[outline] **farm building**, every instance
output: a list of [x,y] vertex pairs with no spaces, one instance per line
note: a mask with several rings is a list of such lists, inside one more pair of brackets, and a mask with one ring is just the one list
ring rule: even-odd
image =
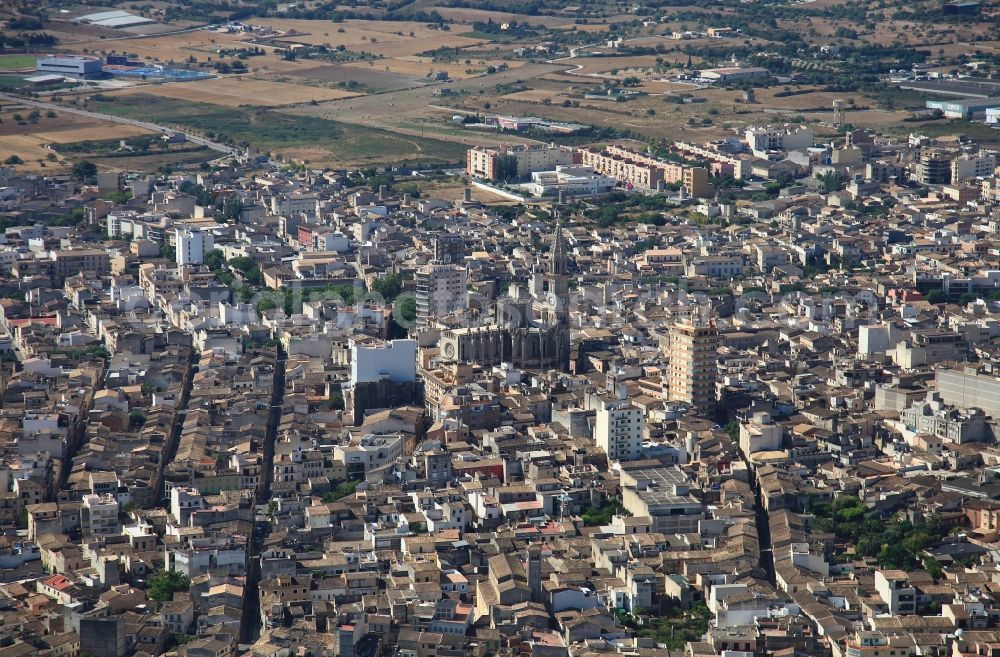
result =
[[762,79],[770,77],[770,72],[767,68],[759,67],[748,67],[744,68],[736,67],[727,67],[723,68],[708,69],[700,71],[700,76],[705,79],[716,81],[723,84],[751,80]]

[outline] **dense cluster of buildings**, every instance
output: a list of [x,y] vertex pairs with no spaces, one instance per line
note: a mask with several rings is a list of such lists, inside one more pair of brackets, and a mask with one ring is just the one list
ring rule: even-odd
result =
[[[0,657],[273,656],[327,657],[503,655],[561,657],[991,655],[1000,641],[996,595],[1000,460],[996,429],[1000,411],[1000,236],[995,153],[958,138],[889,140],[857,130],[835,144],[817,144],[805,127],[750,128],[743,141],[672,145],[658,156],[614,143],[599,150],[551,146],[469,151],[471,176],[524,178],[548,171],[604,179],[643,195],[685,190],[657,222],[594,222],[601,199],[504,213],[465,196],[457,202],[369,185],[343,171],[294,171],[254,160],[195,173],[149,176],[102,175],[94,186],[0,170],[11,219],[0,240]],[[743,181],[753,194],[717,197],[713,186],[727,177]],[[129,190],[125,204],[99,198],[108,190]]]
[[469,176],[489,181],[512,182],[530,176],[532,183],[528,187],[534,196],[556,196],[561,192],[574,196],[588,196],[607,192],[618,186],[633,190],[664,191],[667,185],[681,185],[692,197],[704,197],[712,195],[708,169],[665,160],[621,146],[611,145],[600,151],[588,148],[577,149],[552,145],[529,146],[475,147],[468,151],[466,172]]
[[[749,126],[742,139],[730,139],[708,144],[673,143],[665,153],[654,153],[648,148],[641,150],[629,145],[609,144],[598,149],[587,147],[575,148],[550,144],[471,148],[467,153],[466,172],[471,178],[526,189],[533,197],[552,196],[562,198],[597,195],[618,188],[633,191],[662,193],[679,187],[688,198],[707,198],[715,195],[715,182],[727,178],[746,180],[754,178],[770,180],[800,177],[809,172],[814,164],[843,164],[864,162],[862,149],[852,141],[839,149],[831,144],[815,144],[815,132],[807,126]],[[984,176],[990,162],[974,160],[968,155],[956,165],[960,170],[953,178]],[[949,159],[944,161],[942,178],[951,171]],[[950,182],[936,178],[928,182]],[[930,158],[922,152],[918,157]]]

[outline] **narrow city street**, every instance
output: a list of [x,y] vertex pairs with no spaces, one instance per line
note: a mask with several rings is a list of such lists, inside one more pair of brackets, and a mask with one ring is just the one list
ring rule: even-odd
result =
[[[243,605],[240,629],[240,641],[245,644],[252,643],[259,636],[261,628],[259,609],[259,584],[261,575],[260,556],[264,541],[269,533],[269,525],[261,521],[262,514],[258,511],[253,530],[249,538],[247,547],[246,580],[244,587]],[[271,487],[273,479],[273,465],[275,445],[282,412],[285,386],[285,367],[287,356],[280,350],[275,365],[270,408],[264,444],[260,475],[256,495],[256,505],[258,509],[267,505],[270,500]]]

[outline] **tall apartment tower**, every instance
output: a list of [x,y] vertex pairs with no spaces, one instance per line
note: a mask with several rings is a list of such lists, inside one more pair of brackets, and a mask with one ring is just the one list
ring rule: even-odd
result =
[[468,276],[466,268],[462,265],[446,264],[426,264],[415,271],[416,305],[416,320],[418,328],[426,328],[437,317],[442,317],[466,308],[468,304],[467,284]]
[[708,415],[714,412],[717,400],[716,395],[718,329],[713,321],[693,319],[676,322],[670,329],[669,352],[669,368],[668,391],[670,400],[686,402],[694,407],[699,414]]

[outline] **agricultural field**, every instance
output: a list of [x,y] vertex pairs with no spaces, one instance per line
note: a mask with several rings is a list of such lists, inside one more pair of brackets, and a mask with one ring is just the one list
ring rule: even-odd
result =
[[33,171],[43,170],[49,172],[60,171],[71,164],[71,160],[49,145],[68,144],[90,140],[116,140],[150,133],[146,130],[133,126],[122,125],[55,111],[53,117],[44,111],[33,112],[20,106],[8,104],[0,108],[0,162],[14,155],[25,161],[23,168]]
[[174,82],[157,84],[139,85],[108,93],[112,98],[140,94],[232,107],[248,105],[271,107],[352,97],[358,95],[344,90],[316,86],[298,85],[240,76],[217,79],[209,79],[186,82]]
[[203,147],[185,147],[183,148],[174,148],[168,151],[156,152],[148,154],[134,153],[123,153],[115,155],[95,156],[82,155],[82,159],[87,159],[93,162],[100,169],[125,171],[150,172],[160,171],[166,168],[176,168],[199,164],[216,158],[219,153]]
[[341,131],[340,135],[334,142],[324,143],[320,146],[314,145],[282,148],[281,152],[288,157],[317,165],[337,167],[357,167],[384,165],[388,162],[395,163],[458,163],[464,161],[466,147],[460,144],[429,137],[424,137],[343,123],[337,125]]
[[[386,72],[405,76],[426,82],[428,77],[440,72],[446,72],[450,78],[455,80],[472,78],[481,75],[487,67],[491,66],[495,67],[507,62],[498,59],[484,60],[473,57],[469,58],[470,64],[434,61],[431,57],[415,57],[410,57],[379,60],[369,63],[360,62],[347,64],[347,67],[360,69],[370,72]],[[515,61],[506,64],[514,68],[522,66],[525,62]]]
[[66,144],[89,140],[122,139],[139,135],[149,134],[150,132],[138,126],[115,124],[96,125],[92,127],[84,127],[37,132],[33,133],[50,143],[57,144]]
[[608,30],[612,26],[619,23],[634,21],[636,17],[634,14],[615,14],[597,17],[592,16],[580,17],[573,12],[567,12],[562,15],[554,15],[542,14],[538,15],[464,7],[451,7],[432,4],[424,9],[435,12],[451,23],[469,24],[491,20],[497,23],[513,23],[526,24],[564,30],[578,29],[582,31],[600,32]]
[[559,70],[559,65],[527,64],[521,67],[484,77],[456,81],[447,85],[454,91],[451,96],[435,95],[436,86],[426,86],[408,90],[384,93],[299,107],[286,111],[295,115],[319,117],[357,125],[364,125],[420,137],[432,131],[437,137],[461,144],[476,144],[525,143],[525,138],[517,136],[481,137],[450,125],[453,107],[463,107],[469,104],[468,98],[476,98],[480,111],[485,103],[496,98],[495,86],[514,83],[520,80],[529,80]]
[[312,64],[307,68],[303,68],[293,71],[286,71],[284,75],[321,82],[349,84],[353,82],[361,88],[374,91],[395,91],[408,89],[426,84],[430,81],[418,77],[389,72],[374,67],[333,64],[318,65]]
[[[502,23],[514,22],[535,25],[541,25],[552,28],[570,28],[574,26],[574,18],[570,17],[548,16],[537,16],[472,8],[459,7],[433,6],[426,9],[430,11],[435,11],[449,22],[461,24],[471,24],[478,21],[486,21],[491,19],[495,22]],[[603,23],[600,27],[607,28],[607,24]]]
[[[60,160],[52,151],[47,148],[47,142],[38,135],[32,134],[16,133],[18,134],[0,134],[0,162],[11,161],[10,158],[20,158],[24,163],[19,165],[19,169],[34,172],[47,172],[56,173],[66,168],[66,163]],[[53,157],[59,161],[51,161]]]
[[286,157],[323,165],[357,166],[383,161],[408,162],[454,162],[461,159],[465,149],[452,143],[436,139],[396,134],[373,128],[318,117],[296,116],[265,107],[227,107],[140,94],[123,98],[103,96],[101,100],[91,102],[88,109],[176,126],[217,139]]
[[[141,61],[158,61],[170,64],[182,64],[193,59],[198,62],[206,62],[210,58],[218,59],[218,50],[244,48],[248,46],[242,42],[243,36],[199,30],[140,38],[133,38],[113,40],[99,39],[75,42],[67,45],[65,49],[76,53],[102,55],[111,52],[126,54]],[[247,65],[254,63],[252,58]]]
[[483,44],[484,40],[463,36],[452,30],[429,29],[425,23],[398,21],[374,21],[352,20],[340,22],[281,19],[264,19],[259,23],[286,32],[295,32],[273,40],[289,44],[327,45],[333,47],[342,45],[353,52],[361,52],[388,59],[411,56],[440,47],[463,48]]
[[133,126],[122,125],[82,116],[55,111],[50,112],[28,108],[14,104],[6,104],[0,107],[0,135],[22,134],[28,132],[47,135],[51,141],[62,143],[92,139],[114,138],[120,133],[123,137],[139,134],[147,134],[146,130]]

